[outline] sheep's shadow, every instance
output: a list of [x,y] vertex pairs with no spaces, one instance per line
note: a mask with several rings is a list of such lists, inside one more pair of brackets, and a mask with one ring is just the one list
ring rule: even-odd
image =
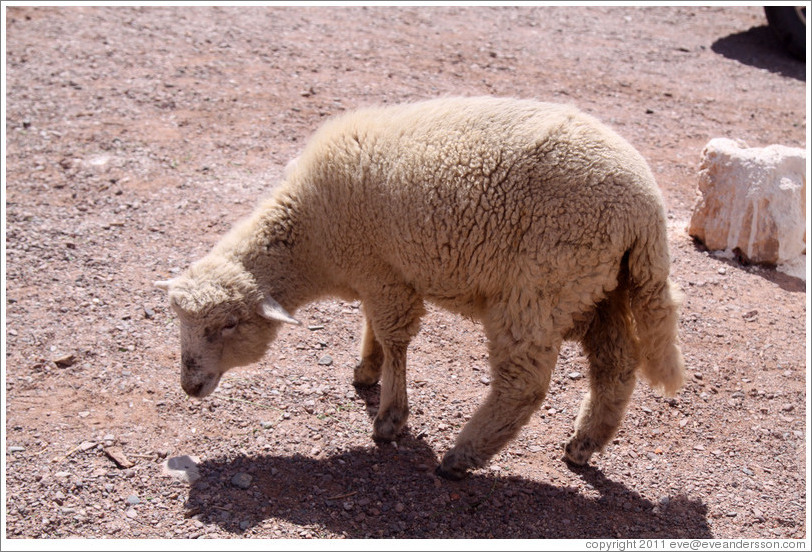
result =
[[780,43],[768,26],[760,26],[721,38],[714,42],[711,47],[713,51],[727,58],[738,62],[802,81],[806,81],[805,62],[793,58]]
[[[437,461],[431,448],[421,440],[407,435],[395,446],[356,448],[320,459],[298,455],[206,460],[199,465],[200,477],[191,487],[186,507],[188,515],[216,525],[238,535],[272,519],[292,523],[319,537],[324,529],[351,538],[622,538],[646,537],[669,538],[711,538],[705,504],[682,496],[672,497],[666,505],[652,503],[624,485],[611,480],[596,468],[571,468],[585,481],[588,492],[583,494],[573,487],[563,487],[518,477],[478,472],[460,482],[449,482],[433,476]],[[239,471],[253,475],[249,489],[238,488],[230,481]]]

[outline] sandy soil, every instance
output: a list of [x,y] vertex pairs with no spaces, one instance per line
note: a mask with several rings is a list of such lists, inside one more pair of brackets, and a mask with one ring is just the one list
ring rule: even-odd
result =
[[[775,44],[759,7],[156,8],[6,8],[6,260],[4,430],[5,538],[596,538],[807,538],[805,283],[771,269],[745,266],[711,255],[687,236],[701,149],[711,137],[734,137],[758,147],[776,143],[805,148],[805,67]],[[178,326],[154,280],[173,276],[198,257],[275,185],[284,166],[325,118],[357,106],[412,100],[451,94],[494,94],[573,103],[611,124],[648,158],[667,199],[674,278],[687,295],[680,327],[689,381],[676,399],[662,399],[640,382],[618,438],[585,469],[563,463],[561,452],[586,387],[584,359],[578,347],[565,346],[545,404],[518,437],[486,468],[457,483],[437,479],[433,468],[487,391],[488,358],[480,326],[433,308],[409,352],[410,431],[395,445],[376,447],[370,438],[375,392],[362,396],[349,384],[360,344],[360,305],[328,300],[298,312],[305,326],[286,329],[263,362],[228,374],[214,395],[201,401],[188,400],[180,388]],[[185,455],[196,456],[198,479],[191,484],[163,474],[163,463],[178,464]]]

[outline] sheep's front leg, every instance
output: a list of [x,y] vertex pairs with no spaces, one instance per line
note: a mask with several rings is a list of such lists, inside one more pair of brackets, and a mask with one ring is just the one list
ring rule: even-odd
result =
[[579,465],[586,464],[593,453],[602,450],[617,432],[636,382],[635,372],[638,361],[638,353],[625,292],[620,289],[598,305],[596,314],[582,341],[590,363],[590,389],[583,401],[575,423],[575,432],[564,447],[567,460]]
[[[388,442],[394,440],[405,425],[408,417],[408,402],[406,388],[406,352],[411,339],[418,331],[420,318],[424,312],[422,298],[407,286],[392,284],[381,287],[376,295],[364,301],[369,323],[364,335],[371,339],[365,339],[364,346],[369,345],[370,354],[367,358],[373,359],[378,354],[382,356],[380,371],[381,392],[379,409],[373,423],[373,439],[378,442]],[[376,343],[380,349],[380,353],[376,353]]]
[[380,379],[384,357],[383,350],[375,335],[370,318],[367,315],[362,336],[361,353],[361,360],[354,370],[353,384],[360,387],[369,387],[375,385]]
[[557,358],[558,345],[540,345],[520,343],[509,347],[496,347],[492,338],[490,351],[492,371],[491,387],[488,397],[466,425],[458,437],[454,447],[447,452],[437,470],[438,474],[448,479],[457,480],[465,476],[468,469],[482,467],[511,439],[516,436],[542,402],[548,389],[552,371]]

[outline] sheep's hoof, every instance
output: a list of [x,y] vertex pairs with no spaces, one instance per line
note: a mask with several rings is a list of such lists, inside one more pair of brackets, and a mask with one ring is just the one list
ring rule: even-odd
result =
[[373,387],[379,382],[381,374],[380,368],[376,369],[372,367],[370,362],[362,360],[356,367],[354,370],[353,379],[353,385],[362,388]]
[[406,417],[396,413],[393,413],[391,410],[383,414],[380,411],[373,422],[373,433],[372,438],[377,443],[386,443],[395,441],[406,421]]
[[444,456],[441,463],[436,470],[437,475],[446,479],[454,481],[460,480],[466,477],[468,473],[468,469],[484,465],[484,462],[479,462],[472,453],[470,446],[463,445],[462,447],[458,445],[449,450]]
[[578,466],[583,466],[587,464],[593,453],[597,448],[592,440],[588,438],[580,438],[573,437],[564,445],[565,457],[566,461]]
[[450,481],[459,481],[465,478],[468,474],[467,470],[463,469],[448,469],[443,467],[443,464],[440,464],[435,471],[436,475]]

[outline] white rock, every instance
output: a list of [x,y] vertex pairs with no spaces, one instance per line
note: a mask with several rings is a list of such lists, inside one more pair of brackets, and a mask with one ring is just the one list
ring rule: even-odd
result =
[[192,484],[200,477],[198,465],[200,462],[200,458],[195,456],[183,455],[169,458],[163,462],[162,466],[164,474],[186,483]]
[[742,142],[719,138],[710,141],[703,150],[700,168],[697,199],[687,233],[703,242],[709,249],[736,252],[749,262],[773,264],[787,263],[805,254],[805,185],[806,155],[803,149],[774,145],[763,148],[749,148]]

